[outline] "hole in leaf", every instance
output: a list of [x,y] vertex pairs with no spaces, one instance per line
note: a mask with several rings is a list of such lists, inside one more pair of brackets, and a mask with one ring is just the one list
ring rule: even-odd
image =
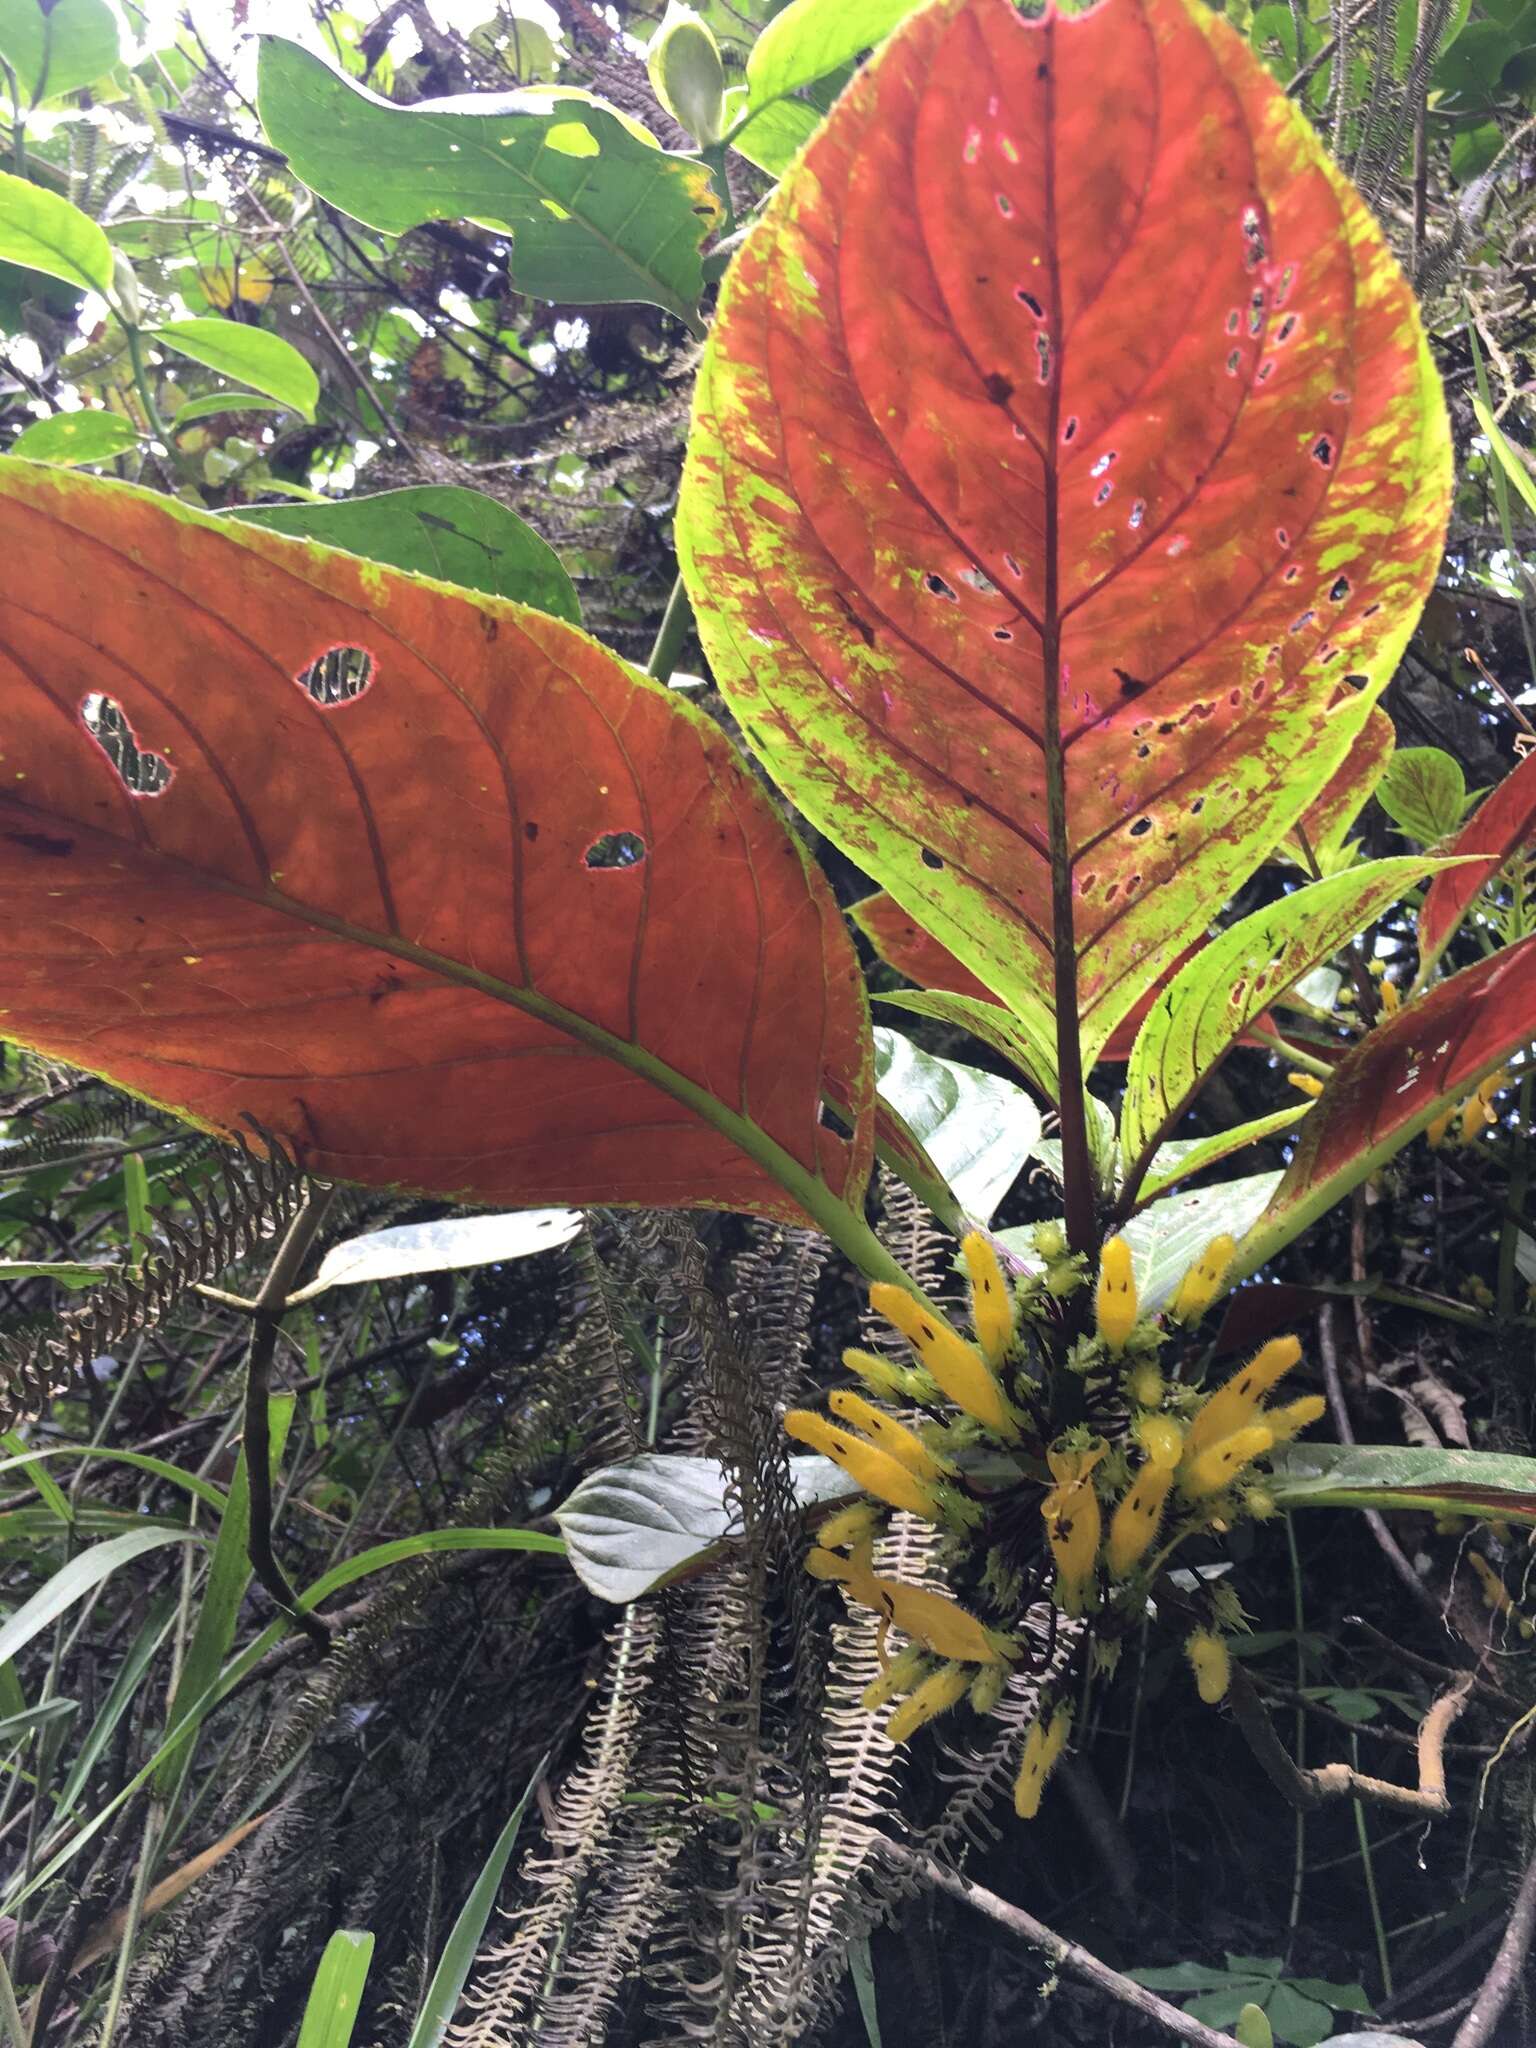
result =
[[1035,295],[1022,285],[1015,287],[1015,298],[1024,305],[1037,320],[1043,320],[1044,314],[1043,305]]
[[999,627],[993,630],[993,638],[1000,642],[1011,642],[1013,635],[1010,629]]
[[1206,798],[1202,796],[1193,801],[1189,807],[1189,815],[1194,816],[1200,815],[1205,805]]
[[1340,576],[1329,589],[1329,599],[1336,604],[1343,602],[1349,593],[1351,586],[1347,577]]
[[1107,502],[1111,496],[1114,488],[1112,480],[1106,479],[1100,486],[1095,496],[1095,504],[1101,506]]
[[339,645],[326,650],[317,660],[298,674],[294,679],[315,703],[323,707],[332,707],[353,701],[368,688],[373,678],[374,664],[372,656],[364,649],[349,645]]
[[1230,336],[1235,336],[1239,330],[1241,318],[1240,309],[1234,307],[1226,316],[1225,331]]
[[1144,520],[1146,509],[1145,501],[1137,498],[1132,505],[1128,521],[1129,527],[1133,530],[1139,529]]
[[1013,202],[1007,194],[999,192],[995,195],[998,212],[1003,218],[1007,219],[1012,217],[1014,210]]
[[163,794],[175,774],[169,762],[155,752],[139,748],[123,708],[109,696],[93,693],[83,699],[80,710],[81,722],[109,759],[128,792],[135,797],[152,798]]
[[1226,370],[1228,375],[1235,376],[1241,365],[1241,351],[1234,349],[1229,352],[1226,361]]
[[1288,314],[1279,327],[1275,335],[1276,345],[1284,344],[1294,332],[1298,323],[1298,316],[1294,314]]
[[647,850],[644,840],[636,833],[629,831],[602,834],[589,846],[583,858],[583,865],[589,870],[605,870],[634,868],[646,858]]
[[1335,452],[1334,444],[1330,436],[1325,434],[1319,436],[1311,451],[1312,459],[1325,469],[1332,467]]
[[930,593],[940,597],[949,602],[958,603],[958,595],[943,577],[934,572],[930,572],[924,576],[924,586]]
[[1062,433],[1062,439],[1064,443],[1071,443],[1077,434],[1079,422],[1077,416],[1070,416],[1065,424]]
[[1152,830],[1152,822],[1150,817],[1143,816],[1135,821],[1130,828],[1128,836],[1137,837],[1143,837]]
[[1049,383],[1051,371],[1051,345],[1048,337],[1043,333],[1036,337],[1036,350],[1038,361],[1038,382],[1043,385]]
[[1012,553],[1004,553],[1004,564],[1010,574],[1015,577],[1020,577],[1022,573],[1021,565]]
[[921,849],[921,860],[925,866],[935,871],[942,870],[945,864],[942,857],[929,848],[925,847]]
[[961,580],[985,596],[1000,595],[999,589],[985,573],[971,565],[961,572]]

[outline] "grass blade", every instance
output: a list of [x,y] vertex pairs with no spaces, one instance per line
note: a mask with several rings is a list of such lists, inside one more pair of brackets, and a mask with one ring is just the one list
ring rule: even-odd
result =
[[304,2015],[297,2048],[349,2048],[374,1947],[372,1932],[339,1930],[332,1934],[315,1974]]

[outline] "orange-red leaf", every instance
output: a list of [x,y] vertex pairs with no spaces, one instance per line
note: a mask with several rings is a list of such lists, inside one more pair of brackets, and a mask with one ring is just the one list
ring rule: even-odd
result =
[[[1088,1058],[1294,823],[1343,761],[1394,667],[1438,561],[1450,480],[1444,411],[1409,289],[1365,207],[1236,35],[1198,0],[1107,0],[1079,16],[1025,20],[1008,0],[940,0],[912,18],[855,80],[734,261],[701,378],[679,527],[685,570],[711,664],[750,741],[803,810],[992,991],[1037,1023],[1053,1003],[1079,1014]],[[1053,935],[1071,911],[1071,959],[1053,960]]]
[[1536,839],[1536,753],[1533,749],[1487,797],[1445,851],[1454,856],[1485,856],[1479,863],[1441,872],[1431,883],[1421,910],[1419,932],[1421,958],[1427,966],[1444,948],[1479,892],[1510,856]]
[[[254,1117],[319,1172],[503,1204],[633,1202],[803,1213],[789,1192],[859,1192],[871,1149],[872,1065],[857,961],[829,892],[715,728],[564,622],[244,526],[236,529],[163,498],[27,463],[0,463],[0,901],[0,1031],[226,1130]],[[158,795],[133,795],[82,716],[95,692],[121,706],[137,747],[161,757],[171,777]],[[363,650],[373,666],[361,695],[325,705],[299,679],[337,648]],[[849,1141],[818,1120],[824,1090],[844,1105]]]

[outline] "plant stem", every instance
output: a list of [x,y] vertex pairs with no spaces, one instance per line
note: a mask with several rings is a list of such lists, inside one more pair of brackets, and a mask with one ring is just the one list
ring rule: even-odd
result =
[[727,169],[725,144],[720,142],[700,152],[703,160],[708,165],[722,208],[722,221],[721,232],[723,236],[732,234],[738,225]]
[[123,322],[135,384],[151,433],[170,452],[171,444],[167,429],[159,411],[143,357],[142,335],[139,327]]
[[647,673],[658,682],[667,683],[675,671],[686,637],[693,622],[691,606],[682,575],[679,571],[674,581],[657,636],[646,665]]
[[[1292,1514],[1286,1513],[1284,1520],[1292,1582],[1297,1692],[1304,1689],[1306,1679],[1304,1586]],[[1288,1925],[1291,1943],[1299,1930],[1306,1869],[1306,1811],[1299,1806],[1295,1812],[1293,1883]],[[1304,1706],[1297,1704],[1293,1744],[1298,1768],[1305,1768],[1306,1716]]]
[[[1376,1943],[1383,1988],[1383,2001],[1390,2001],[1393,1995],[1393,1985],[1390,1956],[1386,1932],[1382,1918],[1363,1804],[1357,1797],[1353,1802],[1357,1833],[1360,1845],[1363,1875]],[[1352,1768],[1358,1772],[1358,1738],[1351,1734]]]

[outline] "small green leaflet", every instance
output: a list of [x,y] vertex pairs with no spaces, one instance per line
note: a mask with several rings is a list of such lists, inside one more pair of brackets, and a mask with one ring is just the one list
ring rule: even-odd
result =
[[1532,514],[1536,514],[1536,479],[1514,446],[1505,435],[1482,397],[1474,395],[1472,404],[1479,426],[1489,442],[1495,461],[1515,488]]
[[130,422],[116,413],[92,409],[58,414],[33,423],[20,434],[9,451],[17,457],[68,464],[90,464],[108,461],[136,445],[138,434]]
[[261,45],[259,107],[268,136],[311,190],[366,224],[396,234],[427,220],[468,218],[507,229],[513,237],[512,276],[517,289],[544,299],[577,304],[640,302],[660,305],[699,331],[697,303],[704,287],[700,247],[718,212],[707,170],[695,160],[667,153],[611,107],[573,89],[537,88],[504,95],[474,95],[407,108],[394,105],[340,76],[296,44],[270,36]]
[[106,295],[112,293],[114,272],[112,249],[99,225],[65,199],[6,172],[0,172],[0,258]]
[[298,350],[280,336],[240,322],[210,316],[176,322],[155,331],[153,338],[161,345],[271,397],[312,422],[320,393],[316,372]]
[[1377,802],[1401,831],[1430,846],[1457,830],[1462,821],[1468,799],[1464,773],[1458,760],[1437,747],[1398,749],[1375,790]]
[[797,0],[776,15],[758,38],[748,58],[747,75],[751,103],[755,108],[811,83],[846,64],[885,38],[915,7],[918,0]]

